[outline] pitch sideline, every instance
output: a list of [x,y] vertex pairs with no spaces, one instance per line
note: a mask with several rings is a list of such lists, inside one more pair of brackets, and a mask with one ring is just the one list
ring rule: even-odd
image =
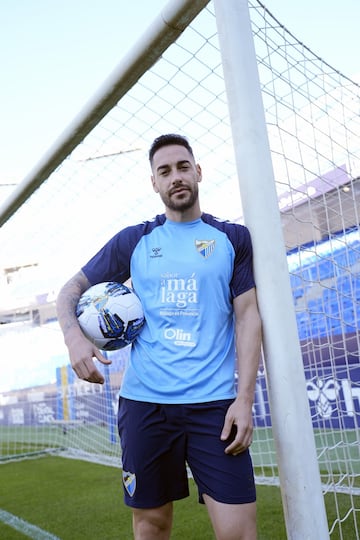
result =
[[18,531],[22,533],[28,537],[34,540],[61,540],[60,538],[18,517],[0,508],[0,521]]

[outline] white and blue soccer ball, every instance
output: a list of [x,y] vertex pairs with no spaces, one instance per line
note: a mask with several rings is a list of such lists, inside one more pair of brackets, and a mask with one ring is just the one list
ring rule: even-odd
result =
[[100,349],[107,351],[117,350],[133,343],[141,331],[145,321],[143,310],[140,300],[132,289],[120,283],[114,282],[103,282],[93,286],[83,293],[77,305],[76,313],[80,327],[87,338],[92,342]]

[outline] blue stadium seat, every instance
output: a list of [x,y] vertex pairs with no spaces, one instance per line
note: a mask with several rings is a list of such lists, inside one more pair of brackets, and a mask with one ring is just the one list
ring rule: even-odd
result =
[[296,314],[299,336],[300,340],[326,336],[330,333],[334,335],[346,332],[353,332],[360,328],[360,273],[353,274],[359,267],[354,265],[360,263],[360,241],[346,245],[344,242],[344,247],[331,253],[331,246],[329,246],[329,254],[321,257],[311,264],[307,264],[290,275],[293,296],[295,300],[303,298],[302,302],[306,300],[305,293],[311,296],[304,309]]

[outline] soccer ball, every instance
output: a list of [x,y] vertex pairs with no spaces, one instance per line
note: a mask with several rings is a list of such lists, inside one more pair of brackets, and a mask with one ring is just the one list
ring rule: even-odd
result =
[[132,343],[138,336],[145,322],[142,306],[139,299],[136,295],[133,290],[120,283],[112,282],[104,282],[91,287],[81,296],[77,306],[76,313],[80,327],[87,338],[91,341],[100,349],[107,351],[120,349]]

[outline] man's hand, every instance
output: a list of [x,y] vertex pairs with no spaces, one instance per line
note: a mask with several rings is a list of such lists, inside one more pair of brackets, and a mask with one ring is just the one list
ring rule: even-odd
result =
[[79,378],[89,382],[104,384],[104,377],[96,367],[94,361],[94,357],[102,363],[102,364],[107,365],[111,364],[111,360],[104,357],[96,346],[93,344],[84,336],[78,332],[66,341],[69,351],[71,365],[76,374]]
[[94,358],[97,358],[102,364],[107,365],[112,363],[100,353],[99,349],[86,338],[81,329],[76,314],[76,308],[82,293],[90,287],[90,283],[83,272],[79,271],[63,286],[59,293],[57,300],[57,308],[58,320],[64,336],[65,343],[69,351],[70,361],[73,369],[79,378],[94,383],[104,384],[104,378],[94,364]]
[[253,430],[252,411],[252,405],[249,403],[245,403],[238,398],[230,406],[225,417],[224,425],[221,435],[221,440],[225,441],[229,439],[230,443],[225,449],[225,453],[233,455],[237,455],[247,449],[252,443]]

